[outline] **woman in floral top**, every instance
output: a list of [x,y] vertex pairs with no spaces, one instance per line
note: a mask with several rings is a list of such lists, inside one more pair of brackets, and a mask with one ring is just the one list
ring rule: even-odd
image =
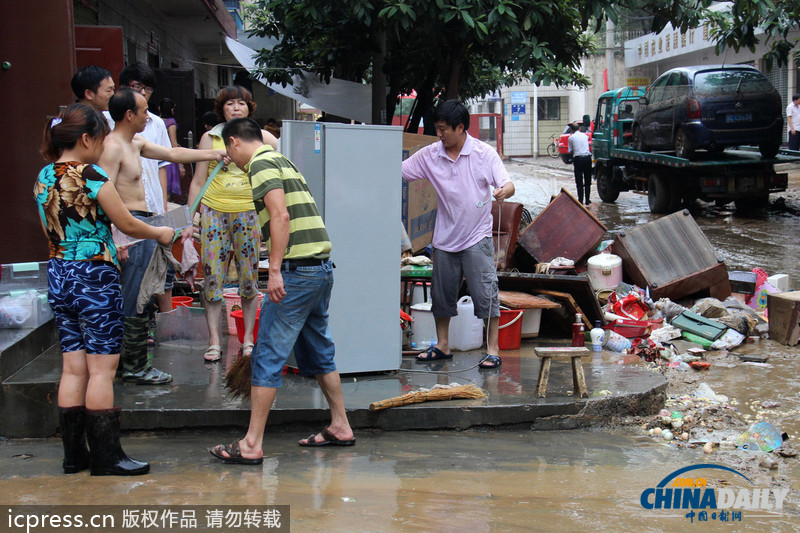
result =
[[103,150],[107,126],[103,116],[84,104],[72,104],[45,126],[42,155],[52,163],[43,168],[34,187],[34,196],[50,249],[48,269],[49,301],[55,316],[63,357],[62,375],[58,393],[59,419],[65,452],[64,473],[74,473],[90,467],[92,475],[140,475],[149,472],[149,464],[131,459],[122,450],[119,440],[119,408],[114,407],[113,381],[118,364],[123,328],[122,305],[117,251],[111,236],[111,222],[121,231],[136,238],[153,239],[166,246],[172,242],[174,231],[168,227],[152,227],[136,219],[129,213],[103,169],[95,165]]

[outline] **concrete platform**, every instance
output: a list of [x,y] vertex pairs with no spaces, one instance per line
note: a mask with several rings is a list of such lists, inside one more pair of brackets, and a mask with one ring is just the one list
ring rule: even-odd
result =
[[[524,341],[520,350],[502,351],[503,365],[499,370],[479,370],[476,366],[481,356],[481,351],[457,352],[453,360],[419,364],[411,357],[404,357],[401,369],[388,373],[341,376],[345,401],[352,427],[390,430],[417,429],[462,429],[479,426],[528,425],[533,429],[565,429],[589,426],[612,415],[652,415],[664,406],[667,382],[660,374],[648,370],[634,357],[605,351],[583,363],[589,398],[572,398],[572,373],[568,362],[553,362],[546,399],[535,396],[540,361],[533,352],[533,346],[565,344],[559,340]],[[144,386],[116,383],[115,390],[117,404],[123,407],[123,428],[141,430],[197,427],[248,426],[249,402],[230,398],[223,386],[223,375],[241,348],[237,338],[229,335],[223,349],[225,356],[219,363],[205,363],[202,356],[206,343],[201,332],[193,338],[167,339],[152,350],[152,362],[158,368],[173,374],[175,382],[160,386]],[[57,432],[56,397],[61,361],[58,345],[54,345],[3,381],[0,435],[7,437],[45,437]],[[321,426],[328,421],[327,405],[315,379],[287,373],[270,417],[270,425]],[[474,383],[489,393],[486,400],[459,400],[428,402],[378,411],[369,411],[370,403],[436,384]],[[38,336],[46,340],[53,333],[45,327]],[[187,324],[184,331],[195,331],[197,324]]]

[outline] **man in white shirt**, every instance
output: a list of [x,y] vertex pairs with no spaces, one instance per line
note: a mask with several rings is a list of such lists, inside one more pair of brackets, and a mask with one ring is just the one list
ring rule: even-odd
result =
[[788,142],[788,148],[791,150],[800,150],[800,94],[794,94],[792,97],[792,102],[788,105],[786,110],[787,120]]
[[587,205],[591,203],[590,199],[592,166],[592,158],[587,135],[579,129],[580,125],[577,122],[569,125],[573,131],[568,140],[569,152],[573,158],[574,173],[577,190],[578,201]]

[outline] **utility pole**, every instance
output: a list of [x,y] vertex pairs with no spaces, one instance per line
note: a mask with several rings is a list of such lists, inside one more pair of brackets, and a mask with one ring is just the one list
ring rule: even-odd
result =
[[616,85],[614,80],[615,70],[615,56],[614,52],[615,48],[615,44],[614,31],[615,27],[613,22],[609,19],[607,19],[606,26],[606,47],[607,77],[609,86],[608,89],[610,90],[614,89]]

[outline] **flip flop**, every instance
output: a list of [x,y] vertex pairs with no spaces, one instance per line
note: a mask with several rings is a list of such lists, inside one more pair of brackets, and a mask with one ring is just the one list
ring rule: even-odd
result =
[[[317,434],[310,434],[305,443],[299,440],[298,444],[303,447],[339,446],[353,446],[357,442],[355,438],[348,440],[341,440],[337,438],[330,432],[327,427]],[[317,435],[321,436],[324,440],[316,442]]]
[[[242,456],[239,444],[239,440],[236,440],[229,445],[221,444],[208,449],[211,454],[225,463],[231,464],[252,465],[261,465],[263,462],[263,457],[257,458],[246,458]],[[227,456],[223,455],[222,452],[228,454]]]
[[204,354],[204,360],[208,362],[215,362],[221,359],[221,345],[210,345]]
[[427,351],[422,353],[428,354],[426,357],[421,356],[424,354],[419,354],[416,358],[416,363],[425,363],[436,360],[449,359],[453,359],[453,353],[447,354],[432,345]]
[[479,364],[479,368],[484,369],[493,369],[497,368],[501,366],[502,362],[499,356],[487,354],[480,360]]

